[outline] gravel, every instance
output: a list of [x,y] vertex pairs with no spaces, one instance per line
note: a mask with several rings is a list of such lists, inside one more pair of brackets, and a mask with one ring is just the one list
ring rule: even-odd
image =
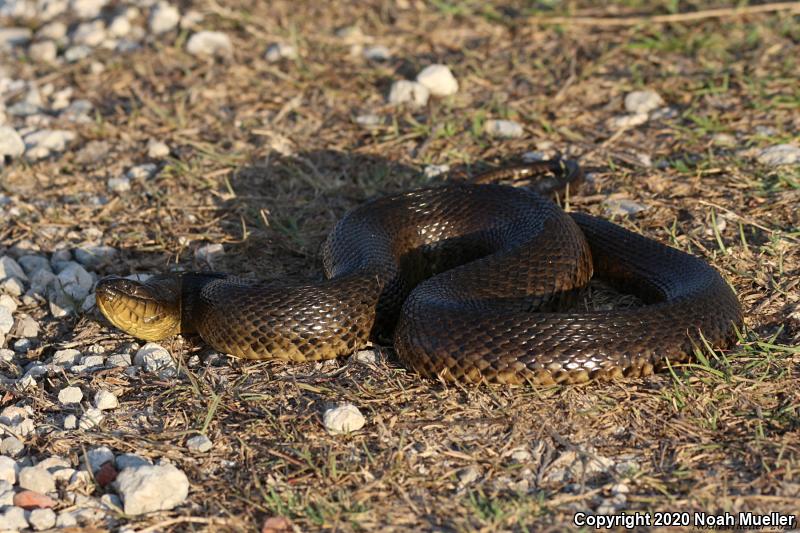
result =
[[20,136],[15,129],[8,126],[0,126],[0,167],[3,163],[3,159],[8,158],[14,159],[22,156],[25,150],[25,144]]
[[155,34],[162,34],[170,31],[176,28],[180,21],[180,13],[177,8],[165,2],[159,2],[152,10],[148,21],[148,25],[151,32]]
[[276,42],[269,45],[266,50],[264,57],[266,61],[274,63],[286,59],[294,59],[299,56],[295,47],[289,44],[280,42]]
[[36,509],[31,511],[28,520],[32,528],[38,531],[50,529],[56,525],[56,515],[54,511],[50,509]]
[[145,371],[157,373],[161,377],[171,377],[175,375],[177,371],[175,362],[169,352],[163,347],[156,343],[147,343],[137,351],[134,357],[134,365],[143,367]]
[[46,158],[55,152],[61,152],[65,150],[69,143],[76,139],[76,134],[70,131],[62,130],[45,130],[47,129],[33,132],[23,137],[26,147],[25,156],[29,159],[34,160]]
[[194,453],[202,453],[211,450],[213,443],[207,436],[203,435],[196,435],[196,436],[189,438],[186,443],[187,449]]
[[95,407],[100,410],[108,410],[117,408],[119,405],[119,403],[116,395],[109,391],[103,390],[99,390],[95,395],[94,399]]

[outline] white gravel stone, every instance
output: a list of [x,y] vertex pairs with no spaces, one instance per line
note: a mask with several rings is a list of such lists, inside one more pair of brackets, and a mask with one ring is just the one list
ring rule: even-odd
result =
[[5,481],[12,485],[16,483],[19,468],[16,461],[10,457],[2,455],[0,458],[0,481]]
[[134,365],[144,367],[145,371],[150,372],[157,372],[159,376],[166,377],[171,377],[175,375],[177,369],[174,361],[169,352],[163,347],[156,343],[147,343],[137,351],[134,357]]
[[109,391],[101,390],[96,393],[94,400],[96,408],[102,410],[108,410],[113,409],[119,406],[119,403],[116,395]]
[[18,476],[19,480],[19,487],[44,494],[55,490],[55,483],[52,474],[45,469],[34,466],[30,466],[21,469]]
[[630,113],[635,115],[642,114],[646,114],[664,105],[663,99],[657,92],[650,90],[642,90],[640,91],[634,91],[627,94],[624,100],[625,109]]
[[186,443],[187,449],[192,452],[197,453],[201,453],[209,451],[213,447],[213,443],[207,436],[203,435],[197,435],[188,439]]
[[149,28],[152,33],[159,34],[165,33],[172,30],[177,27],[180,20],[180,13],[178,9],[166,2],[159,2],[152,10],[148,22]]
[[440,165],[428,165],[424,168],[423,172],[426,178],[431,179],[446,173],[450,171],[450,166],[446,164]]
[[78,524],[77,518],[75,516],[71,511],[65,510],[58,515],[56,521],[56,528],[71,528],[77,526]]
[[382,117],[376,114],[370,113],[366,113],[355,117],[354,122],[366,129],[371,129],[377,127],[381,125],[383,121]]
[[24,445],[17,437],[13,436],[8,437],[4,438],[0,442],[0,453],[13,457],[17,457],[24,449]]
[[9,49],[18,46],[22,46],[28,43],[32,37],[31,29],[18,27],[0,27],[0,49],[4,48]]
[[79,18],[88,19],[96,17],[100,14],[102,9],[108,2],[108,0],[70,0],[70,7]]
[[25,517],[25,512],[21,507],[13,506],[6,508],[0,516],[0,528],[4,531],[15,531],[27,529],[29,525]]
[[484,122],[484,132],[488,135],[492,137],[509,139],[522,137],[524,134],[524,130],[522,125],[516,122],[509,120],[491,119]]
[[131,366],[131,355],[127,353],[111,354],[106,360],[105,365],[108,367],[127,367]]
[[89,450],[86,454],[89,466],[91,467],[92,472],[97,472],[106,462],[114,462],[115,458],[113,451],[108,446],[102,446]]
[[450,70],[446,65],[438,64],[433,64],[426,67],[417,74],[417,81],[428,89],[433,96],[446,96],[454,94],[458,91],[459,86],[457,81]]
[[116,456],[116,467],[119,472],[127,468],[137,468],[141,466],[152,466],[151,462],[145,458],[135,454],[129,453],[126,453]]
[[366,47],[363,52],[365,58],[372,61],[388,61],[391,57],[391,53],[389,49],[385,46],[381,45]]
[[54,527],[56,523],[56,514],[52,509],[44,508],[42,509],[35,509],[31,511],[28,520],[32,528],[38,531],[46,530]]
[[123,502],[125,514],[135,515],[162,510],[170,510],[184,502],[188,494],[189,482],[185,474],[173,465],[159,465],[157,466],[142,466],[135,468],[125,468],[115,480],[114,485]]
[[[0,480],[0,507],[12,506],[15,503],[13,502],[15,493],[13,486],[13,484],[3,480]],[[6,456],[0,456],[1,458]]]
[[647,113],[639,113],[637,114],[631,114],[612,117],[608,122],[609,128],[614,130],[627,129],[646,123],[648,121],[649,117]]
[[11,312],[8,308],[4,307],[0,307],[0,335],[4,336],[9,334],[14,324],[14,320]]
[[20,157],[25,152],[25,144],[20,136],[13,127],[6,126],[0,126],[0,166],[2,166],[3,162],[2,160],[7,157],[12,159]]
[[631,215],[645,210],[649,207],[647,206],[626,198],[610,198],[604,201],[603,205],[607,214],[610,215],[615,215],[622,216]]
[[68,368],[74,365],[78,361],[81,356],[81,351],[74,349],[66,349],[62,350],[59,350],[54,353],[52,363],[61,366]]
[[94,279],[78,262],[69,262],[60,271],[57,277],[61,285],[61,289],[73,299],[81,301],[86,298],[93,287],[94,283]]
[[473,466],[465,467],[458,471],[457,475],[459,482],[459,486],[464,487],[471,484],[477,480],[480,476],[481,471],[478,466],[472,465]]
[[289,44],[280,42],[276,42],[269,45],[265,53],[265,59],[269,62],[277,62],[283,59],[294,59],[299,56],[295,47]]
[[102,20],[97,19],[79,24],[72,33],[71,39],[74,44],[84,44],[88,46],[96,47],[106,39],[106,32],[105,25]]
[[357,407],[351,404],[345,404],[326,410],[323,415],[323,423],[325,427],[330,433],[335,434],[347,433],[359,430],[365,425],[366,420]]
[[76,45],[68,48],[64,53],[64,59],[68,62],[76,62],[86,58],[90,56],[92,52],[92,48],[87,45]]
[[81,402],[83,398],[83,394],[80,388],[75,386],[69,386],[71,387],[66,387],[59,391],[58,398],[60,403],[66,405],[73,404],[77,404]]
[[726,133],[718,133],[712,136],[712,142],[717,146],[724,147],[728,148],[735,147],[737,143],[736,137],[730,134]]
[[395,105],[407,103],[419,107],[426,105],[430,96],[430,92],[428,88],[418,82],[406,80],[397,80],[392,85],[388,97],[388,103]]
[[118,15],[111,20],[108,27],[108,33],[113,36],[118,37],[123,37],[127,35],[131,32],[131,25],[130,21],[127,16],[123,15]]
[[156,164],[151,163],[147,163],[132,167],[126,172],[126,176],[131,179],[141,180],[145,180],[150,178],[156,174],[158,168]]
[[7,349],[0,349],[0,361],[8,362],[12,362],[14,358],[15,354],[14,354],[13,350]]
[[63,21],[53,21],[39,28],[36,32],[35,37],[40,40],[51,40],[57,42],[61,42],[66,38],[68,27]]
[[19,336],[29,338],[36,338],[39,334],[39,323],[29,316],[23,315],[17,321],[17,325],[16,330]]
[[65,150],[68,144],[77,137],[74,132],[63,130],[45,130],[34,131],[23,138],[26,145],[26,157],[33,160],[45,158],[53,152],[61,152]]
[[131,190],[131,180],[126,177],[112,177],[107,180],[107,188],[111,191],[115,192],[120,193],[126,192]]
[[68,430],[72,430],[78,428],[78,420],[76,416],[72,414],[68,414],[64,419],[63,424],[64,429]]
[[782,144],[765,148],[759,151],[757,155],[758,162],[765,165],[773,167],[788,165],[800,164],[800,147],[789,144]]
[[147,149],[147,153],[149,158],[157,159],[166,157],[170,154],[170,150],[167,144],[163,142],[153,139],[148,142]]
[[213,268],[216,263],[217,265],[219,261],[224,255],[224,245],[217,243],[212,244],[208,244],[196,249],[195,254],[196,261],[197,260],[205,263]]
[[233,54],[233,47],[229,37],[225,33],[213,31],[201,31],[192,35],[187,42],[186,48],[189,53],[196,56],[207,56],[228,57]]
[[88,408],[80,418],[78,425],[79,428],[86,430],[91,429],[97,426],[101,423],[104,418],[103,412],[98,409],[94,408]]

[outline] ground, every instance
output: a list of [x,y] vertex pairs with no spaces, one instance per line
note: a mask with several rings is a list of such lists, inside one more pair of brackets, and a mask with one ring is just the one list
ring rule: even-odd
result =
[[[233,42],[232,56],[212,59],[186,53],[187,30],[173,31],[126,55],[104,50],[85,60],[52,67],[24,60],[9,66],[17,77],[74,89],[94,106],[90,121],[69,126],[78,136],[62,155],[33,162],[17,161],[3,169],[0,186],[22,211],[0,227],[0,248],[30,239],[44,252],[85,242],[88,230],[121,253],[95,269],[98,276],[202,267],[194,252],[206,244],[224,244],[225,253],[214,268],[266,277],[320,276],[320,244],[337,219],[367,198],[441,181],[424,175],[425,167],[444,164],[467,175],[534,151],[577,158],[590,176],[587,184],[570,196],[567,208],[602,215],[639,233],[702,257],[719,270],[738,294],[746,318],[739,344],[728,351],[701,351],[699,362],[643,379],[548,388],[446,385],[418,377],[394,361],[390,348],[379,348],[375,365],[348,358],[324,364],[293,365],[218,358],[192,337],[164,342],[182,369],[176,378],[111,369],[85,377],[51,376],[32,393],[7,388],[3,405],[31,404],[39,425],[58,418],[57,391],[74,380],[87,389],[110,388],[122,404],[93,431],[55,429],[25,441],[31,456],[59,453],[79,464],[81,450],[104,444],[116,451],[169,459],[186,473],[192,485],[187,503],[172,510],[144,516],[115,516],[123,525],[181,530],[255,530],[269,517],[286,517],[298,530],[525,531],[569,528],[576,512],[796,513],[800,506],[800,166],[769,166],[757,157],[765,147],[800,142],[800,17],[784,11],[658,23],[603,24],[604,19],[708,10],[720,3],[619,1],[604,7],[587,2],[429,2],[357,3],[207,1],[183,5],[205,14],[198,26],[225,32]],[[38,348],[26,357],[46,361],[57,349],[99,345],[110,354],[133,340],[104,322],[94,311],[56,319],[42,306],[24,309],[42,324]],[[450,66],[460,91],[417,108],[386,103],[390,85],[435,62]],[[623,98],[636,89],[657,92],[668,111],[622,130],[612,120],[626,114]],[[350,435],[329,435],[321,423],[324,409],[344,401],[356,405],[367,419],[364,428]],[[147,161],[158,165],[156,177],[131,180],[131,191],[110,191],[106,182]],[[487,137],[483,125],[490,119],[510,119],[524,126],[520,138]],[[299,56],[270,63],[264,52],[274,41],[292,44]],[[186,438],[199,432],[211,437],[212,451],[198,455],[186,452]],[[169,156],[149,158],[146,145],[153,139],[169,145]],[[391,56],[383,61],[365,59],[363,50],[385,45]],[[542,21],[550,16],[598,18],[553,24]]]

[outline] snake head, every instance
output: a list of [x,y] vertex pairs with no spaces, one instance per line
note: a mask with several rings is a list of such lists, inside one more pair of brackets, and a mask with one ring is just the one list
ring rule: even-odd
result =
[[181,280],[179,274],[166,274],[151,277],[145,283],[116,276],[110,276],[99,281],[95,289],[97,305],[101,312],[114,326],[135,337],[150,341],[159,340],[173,336],[180,332],[181,320]]

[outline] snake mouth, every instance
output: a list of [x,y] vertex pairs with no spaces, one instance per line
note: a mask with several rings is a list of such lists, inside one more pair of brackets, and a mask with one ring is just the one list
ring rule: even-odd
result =
[[102,314],[116,327],[129,334],[144,340],[160,340],[177,334],[180,326],[180,306],[173,292],[164,290],[160,285],[140,282],[116,276],[111,276],[98,281],[95,291],[97,305]]

